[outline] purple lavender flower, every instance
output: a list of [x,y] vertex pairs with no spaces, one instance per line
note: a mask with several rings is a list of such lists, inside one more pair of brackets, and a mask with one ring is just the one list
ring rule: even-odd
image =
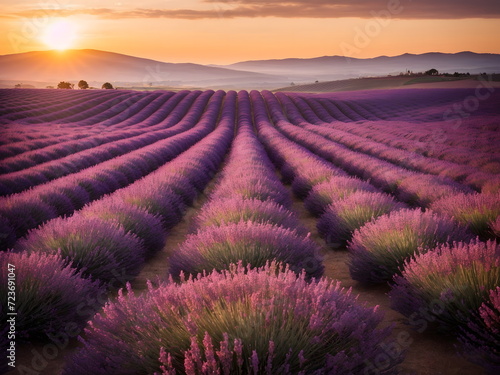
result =
[[28,230],[56,217],[58,216],[54,208],[32,196],[21,199],[13,196],[11,197],[3,198],[0,203],[0,215],[7,219],[15,231],[17,237],[22,237]]
[[14,228],[6,218],[0,216],[0,251],[4,251],[12,247],[15,243],[17,239],[16,234]]
[[149,181],[132,185],[126,189],[117,192],[117,196],[124,202],[144,209],[151,214],[161,217],[165,229],[169,230],[175,226],[181,219],[184,213],[186,208],[184,203],[180,197],[174,191],[167,188],[163,189],[159,189]]
[[241,222],[236,224],[229,224],[219,227],[211,227],[192,235],[175,251],[170,260],[170,273],[177,279],[182,272],[195,275],[199,273],[226,269],[230,264],[242,261],[245,266],[261,267],[269,261],[276,260],[283,263],[289,264],[291,269],[299,273],[305,268],[308,277],[321,277],[324,268],[319,253],[319,247],[310,237],[305,237],[294,231],[285,229],[271,224],[261,224],[249,222]]
[[490,225],[492,221],[497,219],[500,215],[500,192],[493,194],[456,194],[452,196],[444,198],[435,202],[431,205],[431,209],[439,213],[453,217],[457,221],[462,224],[469,226],[470,230],[484,239],[492,237],[492,229]]
[[228,180],[224,185],[217,188],[216,195],[219,198],[225,198],[237,196],[241,197],[243,199],[255,199],[263,201],[267,201],[269,200],[277,203],[285,207],[291,207],[291,198],[289,193],[281,188],[283,186],[277,181],[267,181],[257,180],[252,182],[241,179]]
[[160,217],[153,215],[138,206],[127,204],[112,195],[85,208],[81,212],[82,216],[90,218],[96,218],[118,224],[127,232],[135,235],[142,240],[148,256],[152,255],[163,248],[166,240],[166,233],[162,225],[162,221]]
[[439,216],[431,211],[423,212],[419,209],[415,210],[404,209],[384,215],[356,230],[348,247],[350,256],[349,265],[351,277],[356,280],[368,283],[379,283],[389,281],[399,272],[405,261],[412,257],[436,247],[439,243],[449,243],[457,241],[470,241],[472,237],[465,227],[458,225],[451,219]]
[[468,326],[461,331],[459,339],[462,345],[459,349],[464,356],[473,362],[485,368],[488,374],[494,375],[500,373],[500,287],[490,290],[489,299],[483,303],[479,309],[479,317],[474,317],[470,319]]
[[500,249],[498,244],[493,241],[484,242],[474,241],[470,243],[459,242],[452,245],[446,244],[439,246],[435,249],[418,255],[413,259],[407,260],[401,275],[394,278],[394,284],[389,295],[393,308],[410,318],[410,322],[414,322],[423,317],[429,321],[436,322],[440,330],[454,332],[466,326],[468,320],[487,298],[490,290],[496,288],[500,279]]
[[377,192],[376,188],[367,182],[355,178],[340,176],[338,177],[332,177],[326,182],[315,185],[312,189],[304,202],[306,208],[313,214],[317,216],[320,216],[330,204],[347,196],[357,191]]
[[500,214],[497,218],[490,223],[490,227],[495,237],[496,236],[499,240],[500,238]]
[[295,230],[298,234],[307,235],[307,231],[302,225],[294,213],[280,205],[272,201],[261,201],[257,199],[225,198],[219,198],[216,193],[213,199],[203,206],[199,214],[195,216],[191,224],[191,233],[204,230],[208,227],[218,226],[218,227],[233,223],[250,222],[261,224],[271,224],[288,229]]
[[[83,278],[81,273],[68,265],[59,254],[30,253],[24,252],[20,253],[4,252],[0,254],[0,276],[3,281],[0,285],[0,295],[7,296],[8,289],[7,276],[9,264],[14,266],[16,293],[16,340],[26,340],[47,339],[47,335],[56,334],[66,329],[66,325],[71,324],[77,328],[82,328],[86,321],[98,306],[93,306],[93,310],[89,313],[89,300],[96,301],[96,297],[105,293],[103,288],[96,282]],[[2,304],[1,317],[3,324],[7,321],[7,304]]]
[[403,180],[398,187],[398,198],[403,201],[423,207],[428,207],[434,202],[442,198],[449,197],[453,197],[460,193],[472,193],[473,190],[451,180],[440,177],[418,173],[408,177]]
[[86,218],[80,215],[76,215],[69,218],[58,218],[51,221],[39,228],[31,231],[25,239],[21,239],[16,245],[17,250],[33,252],[42,252],[52,254],[60,252],[63,257],[67,258],[72,266],[82,271],[84,275],[106,282],[117,280],[122,283],[134,277],[138,272],[144,261],[145,250],[142,243],[136,236],[129,233],[115,223],[107,222],[103,220],[94,218]]
[[324,213],[318,221],[317,226],[319,232],[326,240],[329,245],[336,247],[344,245],[351,237],[354,231],[373,219],[393,211],[400,210],[407,206],[396,201],[390,196],[386,194],[358,191],[328,206]]
[[340,172],[334,169],[324,169],[316,168],[312,162],[308,167],[308,168],[301,171],[299,175],[293,180],[292,187],[293,192],[300,198],[305,198],[309,193],[314,186],[318,184],[323,183],[329,180],[334,177],[341,176]]
[[[361,373],[383,353],[391,328],[377,329],[382,317],[376,308],[368,308],[357,303],[351,292],[326,279],[308,283],[303,272],[299,277],[288,269],[280,273],[281,265],[271,264],[259,269],[243,268],[240,263],[220,273],[216,272],[178,284],[167,283],[155,288],[150,285],[148,293],[137,297],[129,287],[127,296],[120,294],[117,300],[106,305],[102,313],[96,315],[87,328],[83,346],[68,360],[63,375],[148,374],[159,373],[168,374],[176,373],[197,374],[205,372],[227,374],[254,374],[277,373],[288,374]],[[379,369],[381,375],[394,374],[401,357],[397,356]]]

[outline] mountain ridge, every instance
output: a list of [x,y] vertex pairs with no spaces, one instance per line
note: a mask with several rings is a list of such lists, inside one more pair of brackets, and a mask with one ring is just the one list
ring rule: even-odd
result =
[[301,83],[338,80],[371,76],[398,75],[402,72],[410,71],[419,72],[434,68],[444,72],[500,73],[500,54],[465,51],[454,53],[428,52],[421,54],[413,54],[407,53],[395,56],[381,56],[370,58],[350,58],[336,55],[311,58],[295,58],[243,61],[227,65],[204,65],[192,63],[171,63],[119,53],[87,49],[60,51],[33,51],[16,54],[0,55],[0,80],[9,82],[14,80],[50,82],[86,80],[90,82],[111,82],[118,85],[194,87],[207,88],[273,88],[289,86],[290,82]]

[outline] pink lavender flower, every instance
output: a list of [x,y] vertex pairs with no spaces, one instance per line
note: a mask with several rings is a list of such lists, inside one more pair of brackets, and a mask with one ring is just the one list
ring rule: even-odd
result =
[[461,331],[459,339],[462,345],[459,349],[464,356],[473,362],[485,368],[488,374],[494,375],[500,373],[500,287],[495,288],[489,292],[489,299],[482,304],[479,309],[479,317],[474,317],[470,319],[468,326]]
[[162,221],[160,217],[149,213],[144,209],[135,205],[127,204],[116,197],[111,196],[88,206],[81,211],[82,216],[90,218],[98,218],[104,221],[119,224],[126,232],[137,236],[142,242],[149,257],[163,248],[166,240],[166,232],[163,228]]
[[490,227],[494,235],[495,236],[500,239],[500,214],[497,218],[490,223]]
[[470,230],[484,239],[492,237],[492,229],[489,225],[500,216],[500,192],[494,194],[458,194],[436,201],[431,205],[431,209],[442,214],[450,216],[463,225],[468,225]]
[[452,198],[460,193],[472,193],[473,190],[451,180],[437,176],[429,175],[418,173],[403,179],[398,188],[398,198],[403,201],[423,207],[428,207],[434,202],[442,198],[450,197]]
[[272,201],[261,201],[257,199],[225,198],[219,198],[216,193],[214,198],[202,208],[199,214],[195,216],[191,224],[191,233],[206,229],[206,228],[215,226],[219,227],[227,224],[243,222],[250,222],[264,224],[271,224],[288,229],[294,230],[301,234],[307,235],[307,231],[302,225],[294,213],[280,205]]
[[343,172],[334,168],[328,168],[324,166],[321,168],[315,168],[314,163],[311,163],[294,178],[292,185],[293,192],[300,198],[305,198],[309,193],[314,186],[318,184],[323,183],[329,180],[334,177],[343,176]]
[[394,278],[394,285],[389,295],[393,308],[415,321],[425,315],[429,321],[435,321],[441,330],[452,331],[465,327],[469,319],[488,297],[489,291],[497,287],[500,279],[500,249],[498,244],[493,241],[483,242],[475,241],[470,243],[459,242],[452,245],[447,244],[439,246],[435,249],[418,255],[406,263],[401,275]]
[[[89,314],[89,304],[95,305],[97,296],[104,297],[105,290],[96,282],[83,278],[81,273],[68,265],[59,254],[28,253],[24,252],[20,253],[4,252],[0,254],[0,276],[3,281],[0,285],[0,294],[6,298],[8,290],[7,276],[9,263],[14,266],[15,284],[16,338],[20,342],[26,340],[47,339],[47,335],[63,332],[68,324],[73,324],[73,329],[82,327],[93,312],[100,306],[93,306]],[[6,303],[3,303],[0,315],[4,325],[9,317]]]
[[356,178],[339,176],[340,177],[332,177],[326,182],[315,185],[311,190],[304,203],[306,208],[313,214],[317,216],[321,215],[329,205],[357,191],[377,192],[377,189],[369,183]]
[[237,196],[243,199],[255,199],[263,201],[267,201],[269,200],[277,203],[285,207],[291,207],[291,199],[290,195],[287,191],[282,189],[282,185],[277,181],[269,181],[257,179],[258,180],[250,182],[243,179],[228,180],[224,185],[217,188],[216,195],[219,198],[224,198]]
[[51,221],[39,228],[30,232],[27,237],[19,241],[16,245],[17,250],[39,253],[40,252],[52,254],[60,252],[63,257],[67,259],[72,266],[82,271],[84,275],[106,282],[118,279],[122,283],[136,275],[144,262],[145,250],[142,243],[136,236],[126,232],[123,228],[114,223],[95,218],[86,218],[80,215],[76,215],[69,218],[58,218]]
[[126,189],[117,192],[117,197],[125,203],[139,207],[154,215],[161,217],[164,228],[168,230],[177,224],[182,218],[186,208],[182,200],[174,191],[167,188],[162,190],[148,181],[148,183],[141,183],[132,185]]
[[368,283],[379,283],[389,281],[399,272],[405,261],[414,256],[435,247],[441,243],[449,243],[457,241],[470,241],[472,237],[465,227],[456,224],[452,219],[439,216],[431,211],[423,212],[419,209],[415,210],[409,210],[405,209],[384,215],[356,230],[348,247],[350,256],[349,265],[351,277],[356,280]]
[[14,230],[18,238],[24,236],[28,230],[56,217],[58,216],[54,208],[33,196],[22,199],[18,199],[14,196],[12,197],[4,198],[0,200],[0,216],[2,216],[9,221],[10,225]]
[[10,248],[15,244],[16,240],[17,240],[15,231],[13,227],[8,220],[0,216],[0,251],[4,251]]
[[326,240],[328,244],[334,247],[343,246],[351,237],[354,231],[373,219],[393,211],[400,210],[407,206],[396,201],[390,196],[386,194],[358,191],[340,200],[339,200],[328,206],[324,213],[318,221],[317,226],[319,232]]
[[[86,330],[84,345],[68,360],[63,375],[146,374],[160,373],[163,367],[178,373],[199,374],[205,369],[222,374],[246,374],[261,373],[291,374],[360,373],[382,353],[391,329],[377,329],[382,317],[376,308],[367,308],[357,303],[354,297],[337,283],[324,279],[309,284],[303,272],[299,277],[288,269],[280,273],[281,265],[271,264],[256,270],[232,264],[227,270],[188,280],[180,284],[169,282],[153,288],[139,297],[129,287],[127,295],[120,294],[116,301],[107,304],[102,312],[96,315]],[[399,355],[380,369],[380,374],[394,374],[401,359]]]
[[189,236],[187,240],[174,252],[170,259],[170,272],[174,277],[178,278],[181,272],[195,275],[199,273],[225,269],[232,263],[242,262],[246,266],[261,267],[269,261],[275,260],[290,265],[291,269],[299,273],[305,268],[308,277],[318,277],[322,275],[324,269],[319,253],[319,247],[310,237],[305,237],[294,231],[286,229],[270,224],[261,224],[249,222],[242,222],[218,227],[212,227]]

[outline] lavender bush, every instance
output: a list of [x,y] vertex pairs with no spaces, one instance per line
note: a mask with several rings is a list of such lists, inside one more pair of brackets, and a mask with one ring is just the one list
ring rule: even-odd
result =
[[437,201],[431,205],[431,209],[435,211],[452,217],[460,223],[467,225],[476,234],[485,239],[492,236],[493,228],[490,227],[491,222],[500,216],[500,192],[496,194],[457,194]]
[[178,223],[184,214],[186,207],[180,197],[172,190],[168,189],[160,190],[148,180],[148,184],[137,184],[133,185],[128,188],[118,192],[118,197],[126,203],[132,205],[142,208],[151,214],[161,217],[163,225],[166,230],[170,229]]
[[33,252],[56,253],[60,252],[63,257],[67,258],[72,266],[82,271],[84,275],[106,282],[113,280],[119,275],[124,274],[128,280],[137,274],[144,261],[145,250],[141,241],[134,235],[125,232],[125,230],[116,224],[95,218],[86,218],[80,215],[76,215],[70,218],[58,218],[51,221],[39,228],[30,232],[26,238],[20,240],[16,245],[17,250]]
[[311,283],[307,282],[304,273],[299,276],[288,270],[279,273],[280,265],[270,264],[258,270],[232,265],[228,271],[216,272],[179,284],[167,283],[155,288],[150,285],[148,293],[137,297],[129,287],[127,295],[121,294],[116,301],[106,305],[102,313],[96,315],[86,330],[84,345],[68,360],[63,375],[100,375],[183,374],[309,374],[360,374],[373,366],[379,374],[396,374],[396,365],[402,360],[399,354],[390,359],[382,350],[391,328],[377,329],[382,317],[376,308],[367,308],[357,303],[351,292],[326,279]]
[[356,178],[339,176],[330,178],[328,181],[315,185],[311,190],[304,202],[306,209],[314,215],[319,216],[324,213],[326,207],[333,203],[333,202],[344,198],[357,191],[377,192],[377,189],[369,183]]
[[471,319],[466,329],[463,329],[459,337],[462,346],[460,350],[465,357],[485,368],[488,374],[494,375],[500,373],[500,286],[495,289],[491,290],[487,301],[483,303],[479,309],[479,319]]
[[500,279],[500,249],[498,244],[493,241],[483,242],[475,241],[467,244],[461,242],[451,245],[447,244],[438,246],[435,250],[418,255],[406,263],[401,275],[394,278],[394,284],[389,295],[393,308],[414,321],[422,316],[426,316],[429,321],[436,322],[440,331],[455,332],[466,325],[469,319],[479,308],[488,297],[489,291],[497,287]]
[[305,237],[294,231],[269,224],[261,224],[249,222],[242,222],[235,224],[230,224],[220,227],[213,227],[189,236],[187,240],[177,249],[170,259],[170,273],[177,278],[183,273],[195,275],[199,273],[226,269],[230,264],[242,261],[245,266],[261,267],[269,261],[275,260],[290,265],[291,269],[299,273],[305,268],[308,277],[320,277],[323,273],[324,266],[319,255],[319,247],[310,237]]
[[496,237],[500,239],[500,214],[497,218],[490,223],[490,227],[493,233]]
[[2,216],[9,221],[15,232],[17,237],[21,237],[31,228],[38,226],[39,224],[52,219],[57,216],[55,209],[42,201],[39,200],[34,197],[28,197],[25,199],[18,199],[14,196],[0,199],[0,216]]
[[12,247],[16,241],[16,235],[15,231],[13,227],[8,220],[0,216],[0,251],[3,251],[8,249]]
[[[2,252],[0,256],[0,277],[2,281],[0,285],[0,294],[6,298],[8,290],[7,276],[9,263],[15,266],[15,289],[16,298],[15,305],[16,317],[16,338],[19,342],[27,340],[46,339],[48,335],[65,330],[67,323],[82,327],[89,317],[88,308],[82,309],[82,301],[93,299],[100,293],[104,293],[104,289],[96,282],[83,278],[80,272],[72,268],[57,254]],[[1,317],[3,325],[7,320],[7,304],[5,299],[2,303]]]
[[197,231],[204,230],[209,227],[218,227],[233,223],[250,222],[261,224],[271,224],[288,229],[294,230],[301,234],[306,235],[307,231],[302,225],[294,213],[280,205],[272,201],[261,201],[257,199],[225,198],[220,198],[216,195],[211,201],[204,206],[198,215],[193,218],[191,225],[191,232],[193,233]]
[[398,198],[403,201],[423,207],[428,207],[434,202],[440,199],[448,197],[453,197],[461,193],[472,193],[473,190],[451,180],[437,176],[436,176],[417,173],[404,179],[398,187]]
[[148,213],[146,210],[134,205],[128,204],[114,197],[110,198],[98,201],[82,210],[81,213],[84,217],[95,218],[116,223],[123,227],[126,232],[136,235],[142,242],[149,257],[163,248],[166,240],[166,233],[163,227],[161,217]]
[[244,199],[255,199],[263,201],[267,201],[269,200],[277,203],[285,207],[291,207],[291,198],[288,192],[282,189],[281,183],[272,181],[262,181],[258,180],[251,183],[248,181],[237,179],[229,181],[222,186],[218,187],[216,196],[220,198],[231,197],[237,196]]
[[345,244],[351,237],[353,232],[374,218],[381,216],[390,212],[402,209],[406,207],[405,205],[396,201],[390,196],[386,194],[358,191],[328,206],[324,213],[318,221],[317,226],[319,232],[326,240],[328,244],[340,246]]
[[292,183],[292,190],[298,197],[302,199],[306,197],[314,186],[318,184],[323,183],[337,176],[341,175],[341,173],[333,168],[324,170],[314,168],[312,164],[309,168],[301,171],[300,174],[295,177]]
[[356,230],[348,247],[350,256],[349,265],[351,277],[355,280],[367,283],[379,283],[389,281],[399,272],[405,261],[412,257],[427,251],[441,243],[448,243],[456,241],[470,241],[472,236],[465,227],[458,225],[451,219],[437,215],[431,211],[423,212],[419,209],[415,210],[404,209],[384,215]]

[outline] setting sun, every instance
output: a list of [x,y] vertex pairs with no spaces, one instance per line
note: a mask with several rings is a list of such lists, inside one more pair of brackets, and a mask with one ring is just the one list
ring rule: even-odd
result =
[[52,49],[63,50],[73,47],[76,37],[76,26],[72,23],[65,19],[52,22],[45,30],[43,34],[42,39],[45,45]]

